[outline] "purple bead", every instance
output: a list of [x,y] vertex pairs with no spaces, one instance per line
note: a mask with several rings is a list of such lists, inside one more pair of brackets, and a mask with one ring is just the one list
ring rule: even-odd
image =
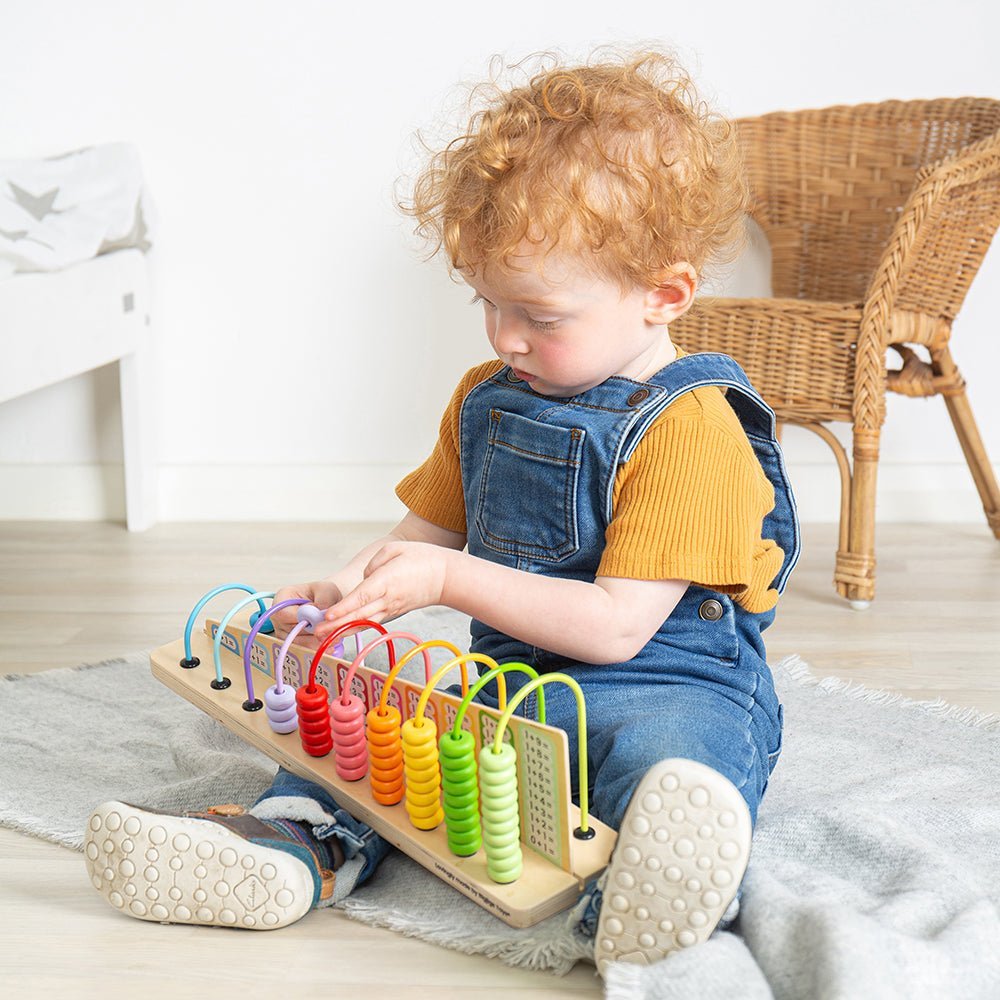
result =
[[310,632],[314,631],[315,626],[321,623],[324,619],[325,612],[311,604],[304,604],[298,607],[298,615],[299,621],[306,621],[309,623],[305,631]]
[[295,691],[290,686],[286,686],[282,692],[278,693],[275,686],[271,686],[264,693],[265,710],[270,726],[274,732],[285,734],[296,731],[298,724],[295,702]]

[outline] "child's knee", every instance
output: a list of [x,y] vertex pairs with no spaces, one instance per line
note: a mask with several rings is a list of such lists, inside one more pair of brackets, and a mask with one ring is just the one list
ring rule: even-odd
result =
[[631,727],[617,734],[599,767],[595,769],[593,795],[595,814],[603,822],[617,828],[636,788],[651,768],[663,760],[677,758],[704,764],[726,778],[743,796],[755,822],[762,784],[758,779],[756,763],[758,756],[754,741],[744,729],[733,727],[727,731],[717,726],[692,727],[689,723],[676,724],[669,718],[654,726]]

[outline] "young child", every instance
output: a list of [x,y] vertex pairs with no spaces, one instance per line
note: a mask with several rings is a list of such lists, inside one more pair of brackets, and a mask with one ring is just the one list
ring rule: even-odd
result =
[[[580,930],[595,937],[595,960],[648,963],[707,938],[730,909],[749,859],[752,823],[781,747],[782,716],[761,639],[798,552],[794,506],[774,434],[774,417],[730,358],[713,354],[685,356],[671,341],[668,325],[690,307],[705,263],[735,242],[747,200],[732,128],[696,100],[690,82],[667,55],[647,52],[583,65],[544,68],[523,85],[491,93],[460,135],[429,159],[406,208],[480,302],[493,359],[463,376],[444,414],[432,455],[396,487],[409,512],[397,526],[324,581],[284,588],[274,600],[303,597],[327,610],[317,638],[358,617],[384,621],[421,606],[445,605],[472,616],[472,649],[502,661],[520,660],[573,675],[586,694],[592,813],[620,833],[608,870],[576,912]],[[257,927],[282,926],[321,903],[340,899],[369,876],[389,848],[316,786],[282,770],[250,815],[165,817],[119,803],[106,803],[92,816],[87,850],[97,887],[122,910],[147,919]],[[565,729],[576,761],[576,706],[570,691],[557,685],[546,687],[547,721]],[[174,884],[162,895],[156,876],[170,854]],[[250,904],[244,875],[258,875]],[[527,679],[508,674],[510,695]]]

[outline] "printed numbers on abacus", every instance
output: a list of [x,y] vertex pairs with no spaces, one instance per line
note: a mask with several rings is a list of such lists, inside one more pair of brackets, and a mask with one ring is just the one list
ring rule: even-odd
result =
[[[452,730],[458,713],[457,707],[448,702],[444,704],[445,723],[444,729],[448,731]],[[472,724],[469,713],[466,712],[463,719],[461,728],[465,731],[472,732]]]
[[288,652],[285,657],[283,669],[283,683],[297,688],[304,682],[302,670],[302,663],[294,653]]
[[260,643],[255,641],[251,649],[250,658],[251,663],[256,669],[269,676],[271,675],[270,658],[268,650]]
[[405,696],[405,705],[406,703],[405,718],[411,718],[414,716],[419,699],[420,692],[411,689],[406,691]]
[[[351,685],[349,694],[355,696],[364,706],[367,711],[368,706],[368,693],[363,678],[356,673],[351,680]],[[337,666],[337,673],[338,679],[337,690],[342,698],[344,695],[344,683],[350,668],[342,664]]]
[[[406,718],[414,718],[419,700],[421,691],[407,690],[405,698],[407,707]],[[440,730],[437,708],[433,701],[428,700],[424,712],[424,716],[435,724]]]
[[335,697],[337,689],[333,672],[327,664],[323,663],[318,663],[315,678],[316,683],[325,687],[329,693],[329,697]]
[[[492,743],[495,737],[499,715],[494,715],[487,711],[481,711],[479,716],[480,728],[480,746],[486,746]],[[513,743],[513,738],[512,727],[508,724],[503,736],[503,742],[508,743]]]
[[[372,704],[375,705],[379,704],[383,690],[385,686],[385,678],[377,674],[373,674],[371,678],[372,690]],[[395,708],[401,712],[402,706],[400,695],[398,690],[395,686],[390,689],[387,699],[387,705]]]
[[527,807],[527,843],[546,856],[554,857],[558,851],[556,806],[553,792],[558,787],[554,767],[555,763],[553,746],[543,735],[529,729],[524,729],[521,742],[522,753],[519,763],[519,778],[522,783]]
[[[240,655],[240,648],[238,640],[229,632],[224,632],[221,642],[221,647],[237,655]],[[213,641],[218,631],[218,625],[212,625],[211,629]]]

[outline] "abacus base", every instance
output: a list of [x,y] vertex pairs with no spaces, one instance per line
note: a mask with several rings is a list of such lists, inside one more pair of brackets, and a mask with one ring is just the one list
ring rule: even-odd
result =
[[[385,808],[374,801],[367,780],[348,782],[336,774],[333,756],[311,758],[302,748],[298,733],[278,734],[271,730],[264,713],[243,711],[245,693],[237,683],[224,690],[212,690],[212,644],[205,635],[196,635],[194,641],[203,666],[199,669],[182,669],[178,663],[185,653],[182,640],[157,648],[151,655],[152,673],[158,680],[287,769],[326,788],[345,809],[435,875],[512,927],[528,927],[576,903],[587,881],[606,867],[617,834],[591,817],[589,823],[596,833],[589,841],[573,839],[571,871],[565,871],[523,844],[523,872],[515,882],[503,885],[493,882],[487,874],[485,853],[481,850],[471,857],[456,857],[448,848],[444,824],[429,832],[414,829],[402,804]],[[580,810],[570,805],[570,830],[580,826]]]

